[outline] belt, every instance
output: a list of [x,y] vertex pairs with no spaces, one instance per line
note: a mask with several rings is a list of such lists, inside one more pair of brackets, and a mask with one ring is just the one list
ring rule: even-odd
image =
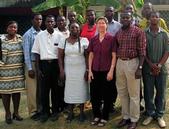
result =
[[131,57],[127,58],[129,57],[122,58],[124,57],[120,57],[118,58],[125,61],[130,60],[135,58],[137,57]]
[[42,60],[42,62],[53,63],[53,62],[57,62],[57,59],[52,59],[50,60]]

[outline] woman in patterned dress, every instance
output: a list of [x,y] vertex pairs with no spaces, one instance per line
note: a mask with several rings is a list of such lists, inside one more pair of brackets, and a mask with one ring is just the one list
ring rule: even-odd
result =
[[[23,61],[24,63],[22,44],[22,38],[21,36],[17,34],[18,26],[17,22],[15,21],[9,21],[7,25],[7,34],[5,34],[1,36],[2,44],[1,43],[2,51],[2,60],[0,60],[0,93],[2,96],[2,100],[5,110],[5,119],[7,124],[11,124],[12,122],[12,118],[18,121],[22,121],[23,119],[19,114],[18,112],[20,100],[20,92],[25,90],[24,77],[24,72]],[[10,105],[10,101],[11,97],[13,102],[14,108],[13,116],[11,116]]]

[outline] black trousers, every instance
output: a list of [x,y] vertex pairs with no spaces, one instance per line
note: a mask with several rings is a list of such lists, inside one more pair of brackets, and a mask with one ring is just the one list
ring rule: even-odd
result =
[[[108,120],[109,116],[110,109],[112,101],[112,81],[107,81],[107,73],[109,72],[105,71],[107,72],[99,72],[93,71],[94,78],[91,82],[90,87],[91,100],[93,113],[94,117],[102,118],[103,119]],[[103,108],[101,107],[102,105],[103,103]]]
[[37,84],[36,95],[36,99],[37,111],[38,113],[42,112],[42,96],[41,93],[42,95],[41,90],[41,86],[42,82],[41,84],[42,80],[42,79],[37,76]]
[[114,68],[114,73],[112,83],[112,100],[113,104],[112,102],[112,107],[114,108],[117,97],[117,93],[116,82],[116,72]]
[[43,75],[41,83],[41,88],[42,104],[42,114],[50,114],[50,102],[49,104],[50,96],[50,90],[51,92],[51,105],[52,113],[58,113],[59,108],[58,104],[59,106],[58,93],[58,85],[59,71],[58,60],[52,60],[46,61],[48,60],[42,60],[41,63],[41,70]]

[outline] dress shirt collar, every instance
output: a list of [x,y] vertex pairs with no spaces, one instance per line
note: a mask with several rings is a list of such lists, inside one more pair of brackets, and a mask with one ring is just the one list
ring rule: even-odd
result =
[[115,20],[113,18],[112,21],[108,24],[114,24],[115,22]]
[[[159,26],[158,33],[165,31],[160,27]],[[148,27],[146,31],[151,32],[150,27]]]
[[[110,35],[107,31],[104,37],[104,39],[108,40],[106,39],[108,39],[108,35]],[[96,38],[99,40],[99,33]]]
[[47,30],[46,28],[45,32],[47,35],[48,36],[52,36],[55,32],[55,28],[52,34],[50,34]]
[[42,30],[39,31],[36,31],[32,25],[31,30],[33,34],[36,34]]

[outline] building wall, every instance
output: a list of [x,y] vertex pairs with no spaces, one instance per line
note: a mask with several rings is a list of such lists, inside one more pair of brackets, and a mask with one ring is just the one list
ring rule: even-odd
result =
[[160,17],[164,19],[166,22],[169,29],[169,4],[165,5],[155,5],[153,6],[155,10],[159,11],[160,13]]
[[150,2],[155,5],[165,5],[169,4],[169,0],[144,0],[145,4],[146,2]]

